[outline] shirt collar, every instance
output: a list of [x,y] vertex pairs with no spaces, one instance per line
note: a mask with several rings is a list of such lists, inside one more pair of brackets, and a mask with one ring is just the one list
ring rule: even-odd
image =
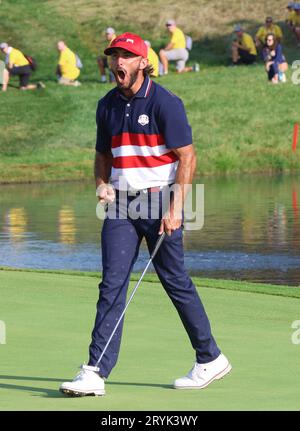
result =
[[[150,76],[146,76],[141,87],[138,91],[131,99],[140,98],[146,98],[149,96],[150,90],[152,86],[153,81],[148,77]],[[122,99],[127,100],[128,100],[122,93],[120,90],[119,94]]]
[[144,80],[143,84],[142,85],[138,92],[136,93],[134,97],[137,98],[147,98],[149,94],[151,86],[152,86],[152,82],[148,75],[147,75]]

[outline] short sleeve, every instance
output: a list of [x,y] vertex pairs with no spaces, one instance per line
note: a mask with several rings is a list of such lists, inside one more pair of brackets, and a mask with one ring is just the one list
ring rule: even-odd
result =
[[106,112],[103,101],[101,100],[100,100],[97,107],[96,116],[97,131],[96,140],[96,146],[95,148],[97,152],[101,153],[105,153],[111,150],[111,138],[108,132],[107,133],[106,120]]
[[282,30],[281,30],[280,26],[277,26],[277,36],[278,38],[282,38],[283,36]]
[[260,27],[257,32],[256,35],[257,38],[260,39],[263,37],[263,29]]
[[193,144],[192,143],[192,131],[188,121],[183,103],[179,97],[170,94],[163,103],[160,107],[157,124],[158,124],[160,133],[163,135],[165,144],[167,148],[178,148]]
[[63,52],[61,52],[59,57],[58,64],[60,65],[64,65],[66,62],[65,56]]

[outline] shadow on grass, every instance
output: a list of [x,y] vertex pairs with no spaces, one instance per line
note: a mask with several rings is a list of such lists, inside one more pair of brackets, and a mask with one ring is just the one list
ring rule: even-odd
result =
[[[63,380],[61,379],[56,378],[38,377],[27,376],[7,375],[0,375],[0,380],[21,380],[28,381],[26,380],[37,381],[47,381],[60,382]],[[1,382],[0,384],[1,386]]]
[[65,396],[57,389],[49,389],[42,387],[35,387],[19,385],[11,384],[4,384],[0,383],[0,388],[2,389],[6,389],[22,391],[38,393],[44,397],[55,398],[64,398]]
[[[66,395],[60,392],[58,388],[56,389],[50,389],[43,387],[36,387],[21,385],[2,383],[0,383],[0,389],[9,389],[14,390],[27,391],[37,393],[44,397],[55,398],[66,398]],[[0,375],[0,380],[14,380],[33,381],[37,381],[56,382],[61,383],[64,381],[68,381],[68,379],[63,379],[42,377],[22,376],[4,375]],[[172,389],[172,385],[150,383],[132,382],[119,382],[111,381],[106,383],[108,387],[109,386],[125,386],[148,387],[168,389]]]
[[162,384],[146,383],[128,382],[114,382],[108,381],[107,384],[108,386],[112,385],[121,386],[129,386],[146,387],[150,387],[168,389],[172,389],[173,387],[172,385]]

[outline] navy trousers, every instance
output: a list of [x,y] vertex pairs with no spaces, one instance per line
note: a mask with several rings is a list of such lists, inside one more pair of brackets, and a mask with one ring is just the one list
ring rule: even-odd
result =
[[[102,258],[103,268],[102,281],[99,285],[99,299],[97,305],[97,312],[89,352],[90,356],[88,364],[94,366],[99,358],[103,349],[113,330],[126,304],[126,298],[130,275],[137,258],[141,241],[144,236],[151,254],[157,241],[160,224],[160,219],[132,219],[128,217],[121,219],[105,219],[102,230]],[[176,308],[182,322],[190,339],[192,345],[196,352],[196,362],[205,363],[212,361],[218,357],[220,352],[212,335],[209,321],[202,303],[194,285],[187,273],[184,266],[184,259],[182,229],[177,229],[170,237],[166,236],[153,262],[154,267],[165,290]],[[101,375],[106,378],[116,364],[120,347],[123,325],[122,320],[108,348],[99,365]]]
[[274,62],[270,67],[269,71],[268,72],[268,79],[271,80],[272,80],[275,75],[279,73],[279,64],[278,62]]

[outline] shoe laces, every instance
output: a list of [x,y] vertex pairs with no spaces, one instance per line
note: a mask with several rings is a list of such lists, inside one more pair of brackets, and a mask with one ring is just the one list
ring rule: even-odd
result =
[[84,364],[79,367],[82,370],[78,372],[74,379],[74,381],[76,381],[83,380],[87,375],[88,377],[88,372],[90,372],[90,371],[83,368]]
[[204,372],[206,371],[206,367],[202,364],[195,363],[193,367],[188,374],[189,377],[193,379],[197,378],[198,379],[202,377],[201,375],[204,370]]

